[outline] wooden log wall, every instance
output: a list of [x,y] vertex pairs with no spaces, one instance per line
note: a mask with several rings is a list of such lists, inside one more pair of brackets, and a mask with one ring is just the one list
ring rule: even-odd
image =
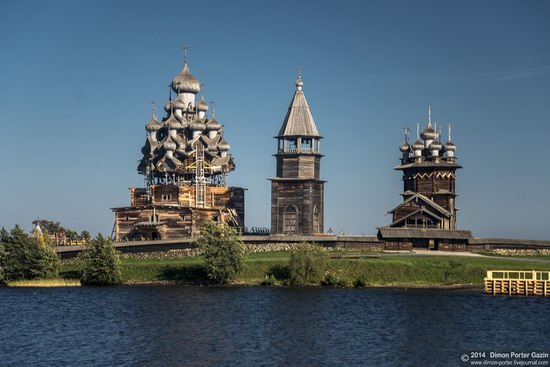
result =
[[234,210],[244,225],[245,208],[244,203],[244,188],[228,187],[206,186],[206,208],[195,208],[195,186],[153,185],[152,190],[152,203],[146,203],[146,189],[131,189],[131,196],[132,206],[124,208],[115,208],[115,221],[116,239],[119,241],[123,239],[156,239],[161,238],[166,239],[197,235],[203,222],[208,219],[225,222],[231,222],[230,210]]
[[[312,180],[299,181],[287,180],[284,181],[272,180],[271,217],[271,226],[273,234],[288,234],[309,235],[317,233],[324,233],[324,209],[323,205],[324,187],[323,182]],[[284,222],[284,214],[290,204],[297,209],[296,216],[297,220],[295,233],[285,233]],[[318,215],[318,231],[314,226],[314,208],[317,207]]]
[[284,178],[304,178],[319,179],[320,175],[320,155],[302,155],[290,156],[286,154],[277,156],[277,177]]

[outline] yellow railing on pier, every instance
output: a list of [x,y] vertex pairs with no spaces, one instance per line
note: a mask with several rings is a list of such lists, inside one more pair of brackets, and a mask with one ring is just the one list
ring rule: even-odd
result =
[[529,271],[507,270],[489,270],[484,281],[484,293],[496,295],[512,295],[535,296],[550,296],[550,271],[537,271],[533,270]]

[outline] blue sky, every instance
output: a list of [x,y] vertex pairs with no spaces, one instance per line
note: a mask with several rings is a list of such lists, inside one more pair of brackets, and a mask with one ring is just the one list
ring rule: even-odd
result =
[[428,105],[432,106],[432,120],[440,124],[454,123],[453,137],[461,166],[457,183],[458,227],[472,230],[475,236],[550,239],[550,160],[550,3],[546,1],[159,1],[6,1],[0,2],[0,40],[3,50],[0,60],[0,119],[2,128],[0,198],[0,226],[11,227],[17,222],[28,230],[36,217],[60,220],[65,227],[109,234],[115,219],[109,208],[129,205],[129,187],[144,185],[136,170],[153,101],[161,108],[168,98],[168,84],[182,70],[183,45],[189,46],[188,59],[191,71],[206,87],[206,99],[216,101],[216,117],[222,122],[238,168],[228,178],[229,185],[248,187],[246,202],[247,226],[270,226],[270,179],[275,173],[275,138],[295,88],[298,64],[302,66],[305,93],[323,140],[322,178],[326,180],[325,228],[352,234],[376,234],[376,228],[392,221],[386,213],[401,201],[402,181],[397,166],[403,127],[415,129],[416,123],[426,124]]

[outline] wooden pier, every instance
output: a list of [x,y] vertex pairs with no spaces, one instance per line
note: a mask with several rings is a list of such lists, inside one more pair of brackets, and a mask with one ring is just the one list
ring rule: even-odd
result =
[[484,293],[496,295],[509,295],[532,296],[550,296],[550,271],[528,271],[506,270],[489,270],[484,281]]

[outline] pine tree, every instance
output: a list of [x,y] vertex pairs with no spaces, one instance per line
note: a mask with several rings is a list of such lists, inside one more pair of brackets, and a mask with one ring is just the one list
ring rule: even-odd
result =
[[18,224],[8,233],[3,227],[0,233],[0,242],[2,242],[4,249],[0,265],[3,269],[4,277],[5,280],[14,280],[44,278],[57,277],[61,265],[59,257],[53,248],[47,245],[41,245],[37,238],[29,237]]
[[122,283],[121,263],[117,252],[113,245],[112,240],[104,237],[100,233],[95,238],[87,242],[85,250],[81,253],[80,257],[82,265],[81,283],[85,285],[113,285]]

